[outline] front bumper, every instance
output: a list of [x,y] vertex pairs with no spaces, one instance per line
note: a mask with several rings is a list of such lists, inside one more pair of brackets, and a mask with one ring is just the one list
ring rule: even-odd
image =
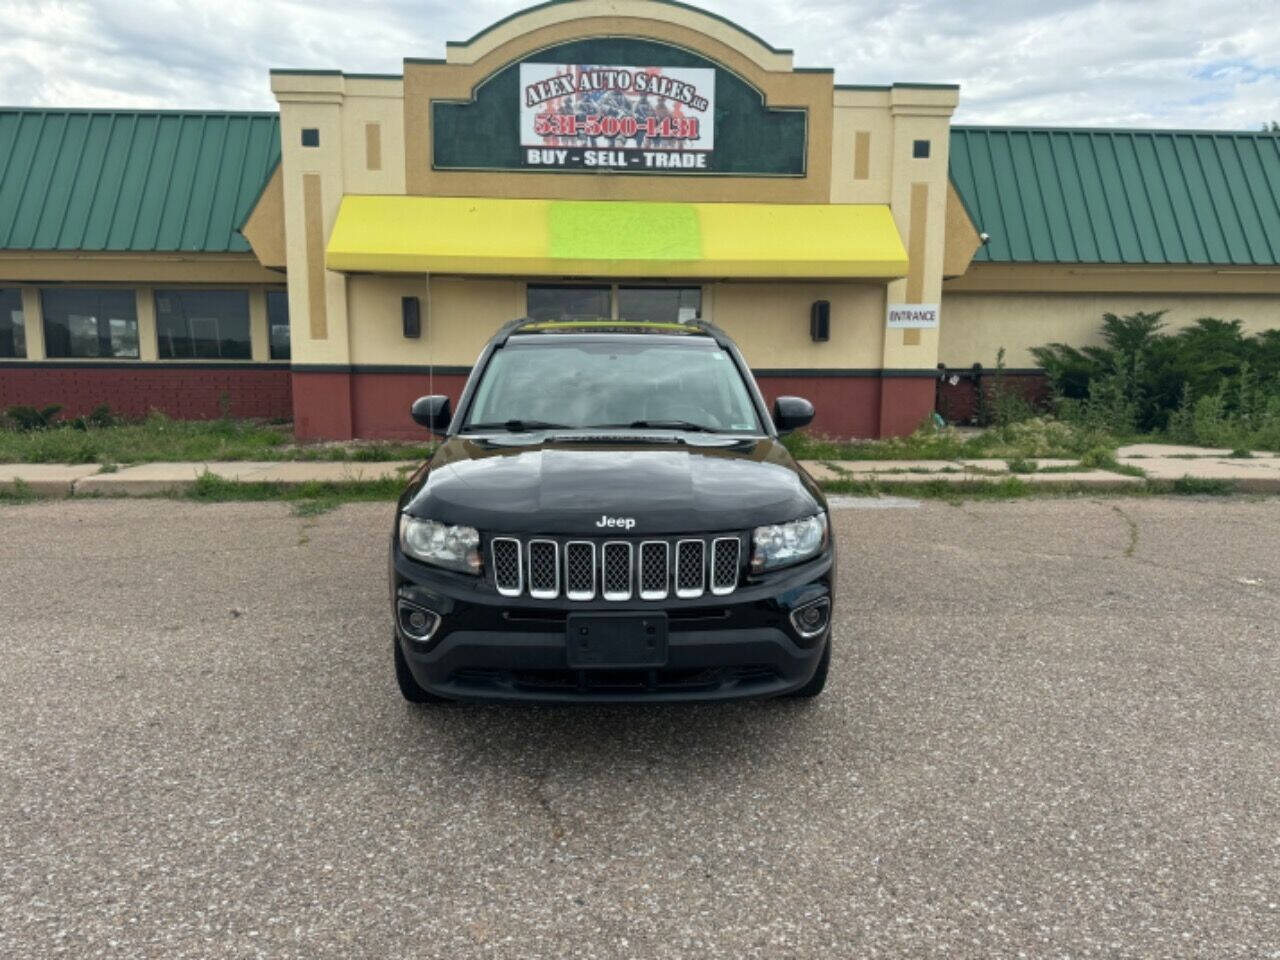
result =
[[[415,681],[436,696],[468,700],[601,702],[718,700],[782,695],[800,688],[815,674],[831,629],[813,638],[802,638],[788,619],[790,610],[831,594],[834,558],[829,554],[744,584],[730,596],[624,602],[515,599],[501,597],[484,579],[438,570],[408,558],[393,544],[391,551],[391,594],[397,639]],[[569,613],[616,612],[652,613],[665,612],[669,627],[666,661],[660,666],[634,669],[568,668],[566,619]],[[440,625],[429,641],[415,640],[404,631],[397,609],[401,599],[440,615]]]

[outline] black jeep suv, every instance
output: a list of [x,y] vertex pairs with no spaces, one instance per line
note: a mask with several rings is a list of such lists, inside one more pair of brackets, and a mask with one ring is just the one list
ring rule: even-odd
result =
[[443,699],[575,701],[684,700],[819,694],[829,667],[834,555],[826,499],[780,443],[777,436],[811,421],[814,408],[802,398],[779,397],[771,415],[736,345],[711,324],[521,320],[508,324],[484,347],[453,414],[447,396],[423,396],[412,405],[412,418],[444,438],[434,455],[416,472],[400,500],[390,553],[390,584],[395,623],[394,660],[400,690],[413,703]]

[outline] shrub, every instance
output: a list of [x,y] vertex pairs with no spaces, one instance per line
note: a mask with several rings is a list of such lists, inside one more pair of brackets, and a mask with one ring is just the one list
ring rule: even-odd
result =
[[64,408],[59,404],[51,404],[41,408],[24,405],[11,406],[5,413],[5,420],[15,429],[21,432],[27,432],[48,429],[57,425],[57,415]]
[[1244,336],[1241,321],[1203,318],[1174,334],[1163,333],[1163,312],[1137,313],[1123,317],[1106,313],[1103,318],[1103,346],[1078,348],[1056,342],[1031,350],[1050,380],[1059,417],[1090,428],[1124,436],[1138,432],[1161,432],[1181,442],[1220,446],[1275,445],[1280,438],[1280,329]]

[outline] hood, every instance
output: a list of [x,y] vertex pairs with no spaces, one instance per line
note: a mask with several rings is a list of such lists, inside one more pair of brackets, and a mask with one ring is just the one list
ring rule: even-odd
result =
[[[649,535],[739,530],[809,516],[825,506],[820,491],[802,474],[784,447],[772,438],[700,437],[686,443],[675,437],[655,442],[626,437],[581,439],[505,435],[502,439],[454,435],[445,442],[415,478],[405,509],[412,515],[474,526],[484,532],[494,532],[643,537]],[[602,524],[602,517],[620,520],[621,524]]]

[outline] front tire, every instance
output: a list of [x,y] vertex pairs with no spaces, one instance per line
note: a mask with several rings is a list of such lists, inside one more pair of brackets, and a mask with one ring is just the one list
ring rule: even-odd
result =
[[446,699],[433,694],[422,687],[413,676],[409,669],[397,637],[393,636],[394,663],[396,679],[401,693],[406,701],[417,704],[433,704],[446,703]]
[[815,698],[822,693],[825,687],[828,675],[831,653],[831,640],[829,636],[818,666],[812,678],[802,687],[786,695],[791,698],[804,699],[810,699]]

